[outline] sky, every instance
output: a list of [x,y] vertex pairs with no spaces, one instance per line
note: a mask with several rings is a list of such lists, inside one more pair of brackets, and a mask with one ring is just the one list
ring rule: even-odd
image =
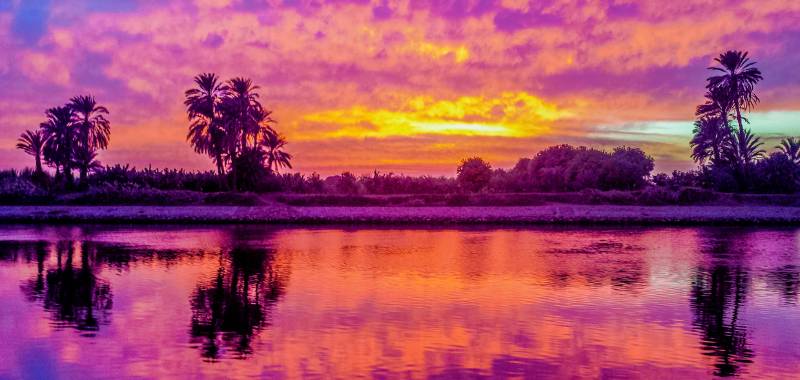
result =
[[128,163],[137,167],[180,167],[193,170],[212,170],[210,159],[194,153],[185,138],[188,126],[182,95],[197,74],[211,71],[225,78],[245,75],[261,86],[261,101],[275,113],[276,128],[287,137],[295,171],[328,175],[347,170],[362,174],[374,170],[410,174],[453,175],[460,159],[477,155],[503,169],[547,146],[562,143],[607,148],[619,145],[639,146],[656,159],[656,171],[692,168],[688,144],[695,106],[703,101],[704,81],[714,57],[729,49],[747,50],[766,77],[756,88],[762,102],[748,116],[752,130],[765,138],[770,150],[782,135],[800,135],[800,2],[791,0],[688,0],[684,1],[560,0],[531,1],[511,0],[418,1],[414,0],[194,0],[139,1],[135,0],[0,0],[0,168],[32,166],[32,159],[13,147],[20,132],[38,127],[47,108],[65,103],[74,95],[91,94],[111,111],[112,143],[99,157],[104,164]]

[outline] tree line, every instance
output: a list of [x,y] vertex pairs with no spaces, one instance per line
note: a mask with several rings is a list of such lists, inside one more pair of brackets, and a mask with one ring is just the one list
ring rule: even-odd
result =
[[707,68],[715,73],[706,80],[705,102],[696,107],[693,136],[690,142],[692,159],[701,166],[695,174],[701,185],[719,190],[740,192],[756,190],[761,191],[772,189],[796,192],[800,176],[797,169],[800,164],[800,140],[793,137],[782,138],[776,152],[767,155],[760,137],[756,136],[744,125],[750,122],[743,114],[753,110],[760,101],[755,90],[756,86],[763,78],[762,73],[750,59],[746,51],[727,51],[715,58],[715,65]]
[[47,177],[43,169],[42,162],[55,168],[55,178],[64,180],[68,189],[75,186],[74,171],[78,170],[81,186],[86,187],[89,173],[101,165],[96,159],[98,150],[106,149],[110,141],[111,125],[106,117],[109,113],[107,108],[98,104],[92,95],[80,95],[71,98],[65,105],[50,108],[45,111],[46,120],[40,124],[38,129],[25,131],[18,140],[16,147],[35,158],[35,177],[41,180]]
[[185,91],[185,103],[190,125],[187,139],[197,153],[206,154],[213,160],[218,175],[223,177],[227,176],[232,189],[256,187],[261,180],[273,172],[278,172],[280,167],[291,168],[292,155],[283,150],[287,143],[286,139],[274,129],[275,120],[271,118],[272,112],[266,109],[260,101],[259,87],[248,78],[236,77],[222,83],[218,76],[212,73],[204,73],[194,77],[195,87]]
[[49,179],[42,166],[54,167],[56,181],[68,189],[75,189],[75,172],[79,173],[79,188],[88,188],[90,172],[101,181],[161,184],[170,189],[182,188],[181,183],[193,183],[191,190],[302,191],[370,192],[389,193],[402,190],[416,193],[433,189],[438,191],[557,192],[579,191],[585,189],[616,190],[636,190],[651,184],[670,187],[700,187],[729,192],[795,192],[800,190],[800,139],[789,137],[782,139],[774,152],[767,155],[760,137],[752,133],[746,115],[761,102],[754,89],[764,76],[744,51],[728,51],[719,55],[709,69],[715,73],[706,79],[705,102],[696,107],[691,142],[691,158],[699,165],[697,170],[650,176],[654,160],[638,148],[618,147],[610,152],[598,149],[560,145],[548,147],[530,158],[523,158],[510,170],[496,169],[479,157],[465,158],[458,167],[454,181],[445,178],[397,176],[377,173],[359,178],[348,172],[322,180],[318,175],[279,174],[281,168],[292,168],[292,155],[286,151],[287,140],[276,130],[272,112],[262,104],[258,86],[249,78],[235,77],[223,82],[215,73],[203,73],[194,77],[194,86],[184,92],[186,112],[189,123],[186,139],[197,153],[208,156],[214,164],[216,172],[190,174],[179,171],[130,170],[126,167],[102,167],[97,158],[98,151],[108,148],[111,127],[107,108],[98,104],[91,95],[74,96],[65,105],[50,108],[45,112],[46,120],[35,130],[27,130],[19,138],[17,147],[35,158],[34,178]]

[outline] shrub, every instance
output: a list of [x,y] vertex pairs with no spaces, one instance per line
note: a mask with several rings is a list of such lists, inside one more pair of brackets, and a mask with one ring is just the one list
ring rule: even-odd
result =
[[711,202],[717,200],[717,195],[711,190],[694,187],[685,187],[680,189],[677,195],[677,199],[678,203],[685,204],[689,204],[706,203]]
[[490,164],[478,157],[472,157],[461,161],[461,163],[457,169],[457,180],[460,187],[472,192],[477,192],[487,187],[492,177],[492,170]]
[[765,193],[794,193],[800,190],[800,167],[788,157],[784,154],[775,152],[768,157],[760,161],[754,166],[752,175],[753,181],[753,189],[758,192]]
[[650,186],[639,192],[637,199],[637,203],[644,205],[668,205],[675,204],[677,200],[677,194],[669,188],[661,186]]

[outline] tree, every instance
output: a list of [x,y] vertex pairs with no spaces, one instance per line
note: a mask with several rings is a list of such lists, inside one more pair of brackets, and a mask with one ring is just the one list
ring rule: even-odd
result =
[[43,151],[47,142],[48,137],[44,131],[40,129],[35,131],[27,130],[21,135],[16,146],[17,149],[21,149],[27,154],[33,156],[35,159],[35,170],[37,175],[40,176],[44,173],[42,167],[42,159]]
[[56,173],[61,168],[67,181],[67,185],[71,187],[73,185],[74,179],[72,171],[76,141],[75,125],[74,124],[75,114],[72,108],[65,106],[49,108],[46,112],[47,120],[39,126],[49,138],[43,153],[46,162],[52,163],[56,168]]
[[287,145],[287,142],[283,136],[271,130],[266,129],[263,131],[262,144],[266,149],[267,165],[268,169],[277,173],[280,167],[292,168],[290,160],[292,159],[292,155],[282,150]]
[[229,87],[225,84],[220,82],[218,76],[212,73],[203,73],[194,78],[196,87],[185,91],[185,99],[184,103],[187,108],[188,117],[191,122],[187,139],[197,153],[206,154],[212,158],[217,168],[217,173],[221,176],[225,175],[226,132],[220,115],[219,106],[222,101],[229,93]]
[[778,148],[780,152],[787,156],[789,160],[796,164],[800,164],[800,140],[794,137],[789,137],[781,140],[780,144],[775,148]]
[[72,109],[75,114],[75,125],[77,132],[77,143],[75,148],[83,159],[77,162],[80,172],[80,178],[81,186],[85,186],[92,159],[86,159],[95,156],[98,149],[106,149],[110,140],[110,122],[103,116],[109,114],[108,108],[98,105],[94,97],[90,95],[80,95],[71,98],[68,107]]
[[746,168],[752,165],[756,159],[763,157],[766,152],[761,147],[763,143],[759,137],[752,134],[750,130],[745,130],[743,135],[735,134],[725,148],[724,153],[727,159],[731,161],[739,160],[744,166]]
[[692,149],[692,159],[700,164],[709,161],[713,164],[720,164],[722,159],[722,150],[730,141],[732,137],[732,131],[726,120],[723,120],[718,116],[703,116],[694,123],[693,137],[690,142]]
[[489,163],[478,157],[463,159],[457,169],[457,180],[460,186],[465,189],[472,192],[477,192],[485,188],[490,182],[492,174],[492,169]]
[[[721,73],[707,78],[707,89],[726,94],[733,107],[738,125],[737,140],[739,144],[746,144],[746,135],[742,120],[742,112],[751,110],[760,101],[754,90],[755,85],[764,78],[759,69],[755,67],[755,63],[749,60],[747,52],[737,51],[727,51],[714,60],[720,65],[707,68]],[[737,157],[740,164],[746,172],[747,161],[742,157]],[[740,145],[736,151],[743,153],[749,149],[744,145]]]

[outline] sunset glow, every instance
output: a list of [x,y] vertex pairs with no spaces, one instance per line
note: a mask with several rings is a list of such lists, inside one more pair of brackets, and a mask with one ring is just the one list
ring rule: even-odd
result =
[[90,93],[109,109],[113,130],[109,149],[98,156],[104,164],[129,163],[133,165],[212,170],[209,158],[195,154],[185,140],[188,124],[182,100],[195,74],[212,71],[223,77],[248,76],[261,86],[262,102],[275,113],[276,127],[287,137],[295,171],[333,174],[346,170],[364,173],[374,169],[415,174],[453,174],[460,158],[479,155],[498,167],[511,167],[519,157],[531,156],[545,146],[561,143],[607,147],[622,144],[640,147],[655,157],[657,171],[691,168],[688,143],[696,104],[702,103],[704,81],[713,57],[728,49],[748,50],[765,76],[757,91],[762,101],[748,117],[752,130],[764,136],[768,147],[775,146],[777,136],[796,133],[800,112],[800,44],[800,3],[788,0],[742,0],[719,6],[700,0],[675,2],[598,0],[581,3],[559,0],[418,1],[414,0],[283,1],[278,0],[178,1],[38,1],[0,0],[0,87],[0,168],[30,166],[30,159],[13,145],[22,130],[39,127],[46,108],[65,103],[72,95]]

